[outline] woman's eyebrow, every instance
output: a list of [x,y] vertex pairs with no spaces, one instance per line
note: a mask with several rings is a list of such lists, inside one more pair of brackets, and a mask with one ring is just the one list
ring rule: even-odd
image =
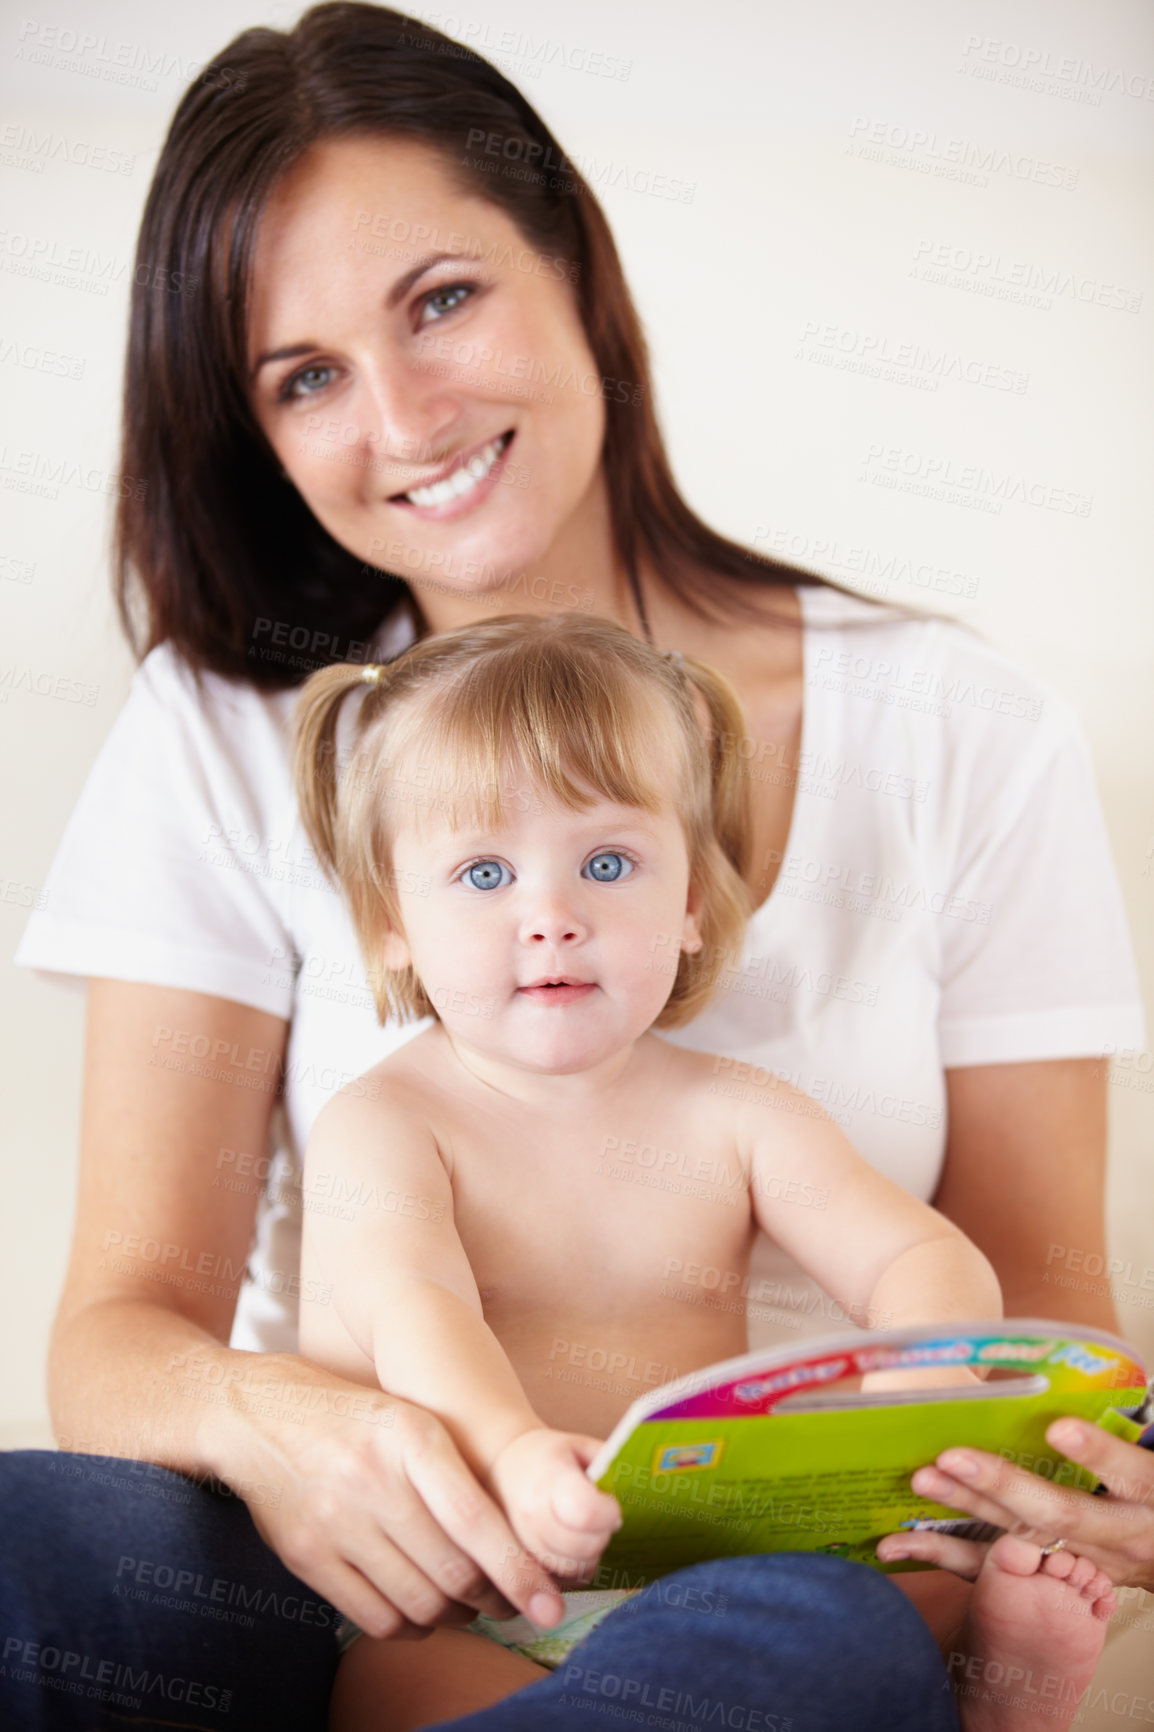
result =
[[392,311],[406,295],[423,274],[437,264],[447,260],[468,259],[466,254],[446,252],[438,252],[426,256],[400,278],[396,282],[387,294],[385,306]]
[[[424,273],[437,264],[449,260],[466,259],[467,254],[439,252],[428,255],[397,280],[386,296],[385,306],[389,310],[394,310]],[[298,358],[321,347],[317,342],[306,342],[290,345],[264,353],[255,360],[249,379],[254,380],[265,365],[273,362]]]
[[257,358],[250,372],[250,382],[254,380],[265,365],[278,361],[296,358],[315,351],[321,345],[311,342],[306,342],[283,347],[263,354]]

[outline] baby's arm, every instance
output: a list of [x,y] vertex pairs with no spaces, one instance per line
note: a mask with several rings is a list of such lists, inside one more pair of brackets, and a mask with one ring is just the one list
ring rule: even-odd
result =
[[[341,1093],[320,1114],[309,1141],[305,1161],[305,1234],[333,1292],[333,1303],[350,1337],[374,1365],[382,1388],[428,1409],[441,1419],[479,1479],[496,1494],[519,1538],[558,1575],[586,1573],[621,1520],[617,1503],[591,1485],[583,1472],[599,1441],[547,1429],[532,1408],[503,1349],[484,1319],[478,1290],[455,1224],[450,1180],[430,1129],[398,1096],[385,1090],[377,1100]],[[310,1194],[351,1198],[352,1221],[308,1205]]]
[[[774,1092],[780,1111],[760,1101],[741,1106],[739,1135],[750,1164],[752,1202],[759,1225],[838,1300],[854,1320],[871,1329],[897,1329],[908,1325],[1002,1316],[1000,1287],[989,1261],[949,1220],[877,1172],[859,1155],[832,1119],[812,1116],[813,1102],[783,1083]],[[943,1372],[884,1373],[886,1387],[950,1380]]]

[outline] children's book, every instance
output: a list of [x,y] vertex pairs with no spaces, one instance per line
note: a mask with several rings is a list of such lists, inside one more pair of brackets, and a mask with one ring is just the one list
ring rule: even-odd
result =
[[[603,1555],[597,1588],[636,1588],[678,1569],[710,1558],[784,1550],[824,1552],[892,1571],[925,1568],[916,1562],[882,1565],[873,1553],[883,1534],[929,1525],[978,1537],[982,1524],[912,1492],[909,1476],[948,1446],[977,1446],[1062,1484],[1094,1490],[1096,1478],[1047,1446],[1044,1431],[1060,1415],[1079,1416],[1125,1438],[1144,1441],[1146,1371],[1121,1339],[1087,1327],[1041,1320],[1012,1319],[877,1332],[857,1331],[723,1361],[654,1390],[632,1405],[588,1469],[591,1478],[620,1501],[625,1521]],[[863,1373],[966,1365],[990,1373],[983,1382],[933,1390],[861,1391]]]

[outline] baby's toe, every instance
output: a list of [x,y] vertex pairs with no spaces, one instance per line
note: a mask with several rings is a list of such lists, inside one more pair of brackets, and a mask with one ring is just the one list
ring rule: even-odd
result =
[[1063,1580],[1074,1586],[1080,1585],[1076,1579],[1079,1567],[1089,1561],[1071,1552],[1063,1550],[1056,1552],[1042,1555],[1039,1567],[1039,1571],[1057,1580]]
[[1094,1566],[1086,1558],[1071,1552],[1064,1551],[1042,1556],[1038,1572],[1063,1583],[1076,1590],[1080,1590],[1093,1572]]
[[[1007,1533],[995,1540],[988,1550],[986,1561],[1008,1574],[1022,1577],[1036,1574],[1039,1570],[1040,1550],[1038,1545],[1021,1537]],[[1059,1553],[1040,1560],[1042,1564],[1050,1563],[1063,1555]]]

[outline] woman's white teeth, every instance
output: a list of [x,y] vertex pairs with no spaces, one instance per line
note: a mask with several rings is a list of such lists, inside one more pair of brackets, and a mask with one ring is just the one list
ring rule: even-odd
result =
[[410,490],[406,496],[411,502],[421,507],[437,506],[468,493],[487,476],[507,444],[507,437],[503,436],[487,445],[467,462],[456,469],[448,477],[429,486]]

